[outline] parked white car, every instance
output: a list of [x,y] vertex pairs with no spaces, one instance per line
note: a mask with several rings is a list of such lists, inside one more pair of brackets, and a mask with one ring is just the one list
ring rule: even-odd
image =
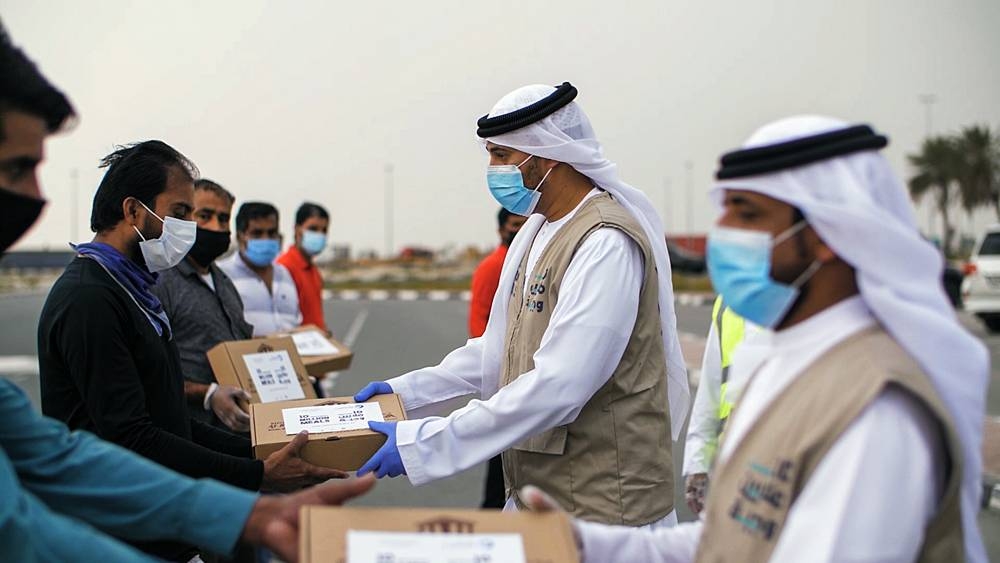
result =
[[988,228],[978,241],[964,271],[965,276],[962,285],[963,308],[981,319],[991,332],[1000,332],[1000,224]]

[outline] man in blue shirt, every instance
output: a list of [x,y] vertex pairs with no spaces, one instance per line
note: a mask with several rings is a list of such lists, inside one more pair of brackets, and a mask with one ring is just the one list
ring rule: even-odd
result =
[[[69,432],[64,425],[35,413],[24,393],[7,380],[0,380],[0,561],[146,561],[148,557],[107,534],[134,540],[173,540],[187,542],[216,553],[230,553],[238,540],[268,547],[286,561],[298,560],[298,509],[305,504],[339,504],[372,488],[373,478],[329,483],[285,497],[263,497],[209,480],[191,480],[84,432]],[[6,31],[0,25],[0,254],[33,225],[44,205],[35,170],[43,159],[44,138],[60,129],[75,114],[67,99],[40,74],[33,63],[11,43]],[[295,438],[305,442],[305,434]]]
[[134,540],[172,540],[192,544],[211,552],[229,554],[238,540],[266,546],[286,561],[297,561],[299,507],[308,504],[338,504],[371,488],[374,478],[335,481],[288,496],[260,496],[215,481],[186,478],[85,432],[69,432],[64,425],[36,413],[22,390],[0,377],[0,515],[0,560],[21,562],[42,561],[153,561],[146,555],[106,534]]

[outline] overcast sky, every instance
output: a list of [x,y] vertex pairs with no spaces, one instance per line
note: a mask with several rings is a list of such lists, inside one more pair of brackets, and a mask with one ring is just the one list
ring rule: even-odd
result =
[[[0,13],[13,38],[72,99],[82,118],[75,131],[52,139],[41,177],[51,202],[43,219],[20,247],[62,247],[67,241],[89,239],[90,201],[102,175],[96,162],[117,144],[158,137],[192,158],[205,176],[227,186],[240,200],[265,199],[279,206],[287,238],[296,206],[305,199],[323,203],[332,213],[331,242],[384,251],[385,165],[394,166],[395,247],[494,244],[496,206],[484,184],[486,158],[475,138],[475,121],[507,92],[525,84],[573,82],[608,156],[619,164],[624,180],[645,191],[662,212],[669,232],[705,231],[716,216],[706,195],[719,154],[740,144],[757,126],[785,115],[808,112],[871,123],[892,138],[886,153],[900,174],[906,175],[905,154],[916,150],[927,127],[920,94],[934,93],[933,130],[939,133],[977,122],[1000,126],[1000,1],[859,0],[716,2],[639,1],[371,2],[165,2],[0,0]],[[72,233],[74,196],[78,203],[77,232]],[[73,170],[78,170],[79,194],[73,192]],[[926,226],[929,213],[922,208],[918,216]],[[684,162],[694,163],[689,180]],[[986,212],[975,223],[990,221]]]

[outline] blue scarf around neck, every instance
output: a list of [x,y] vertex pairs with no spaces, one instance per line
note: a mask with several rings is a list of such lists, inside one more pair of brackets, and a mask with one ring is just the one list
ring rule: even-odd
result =
[[172,333],[169,320],[159,299],[149,289],[157,283],[158,274],[150,272],[143,267],[136,264],[110,245],[99,242],[92,242],[71,245],[78,255],[95,260],[107,270],[136,301],[160,336],[166,331],[168,338],[172,338]]

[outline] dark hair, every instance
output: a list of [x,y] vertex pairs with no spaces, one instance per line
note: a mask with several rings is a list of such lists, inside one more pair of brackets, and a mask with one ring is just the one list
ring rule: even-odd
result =
[[91,230],[98,233],[113,228],[123,219],[122,202],[129,197],[134,197],[150,208],[154,207],[156,197],[165,191],[169,173],[174,170],[190,182],[199,175],[197,169],[189,159],[162,141],[151,140],[120,147],[103,158],[99,166],[107,169],[94,197],[91,219]]
[[203,178],[200,178],[194,182],[194,186],[195,190],[210,191],[226,201],[231,205],[235,204],[236,199],[233,194],[217,183],[211,180]]
[[509,217],[511,217],[513,214],[506,209],[501,207],[499,211],[497,216],[498,220],[498,228],[503,229]]
[[310,202],[304,202],[297,210],[295,218],[295,225],[298,226],[303,224],[304,222],[313,217],[318,217],[324,219],[329,220],[329,215],[325,208],[318,204]]
[[60,130],[70,117],[75,115],[74,109],[64,94],[53,86],[39,71],[36,65],[19,48],[14,46],[8,34],[0,21],[0,141],[3,141],[3,113],[12,110],[21,111],[38,117],[44,120],[50,133]]
[[272,204],[261,202],[247,202],[241,205],[236,216],[236,226],[237,232],[242,233],[246,231],[249,227],[249,221],[256,219],[265,218],[273,216],[277,219],[280,217],[278,211]]

